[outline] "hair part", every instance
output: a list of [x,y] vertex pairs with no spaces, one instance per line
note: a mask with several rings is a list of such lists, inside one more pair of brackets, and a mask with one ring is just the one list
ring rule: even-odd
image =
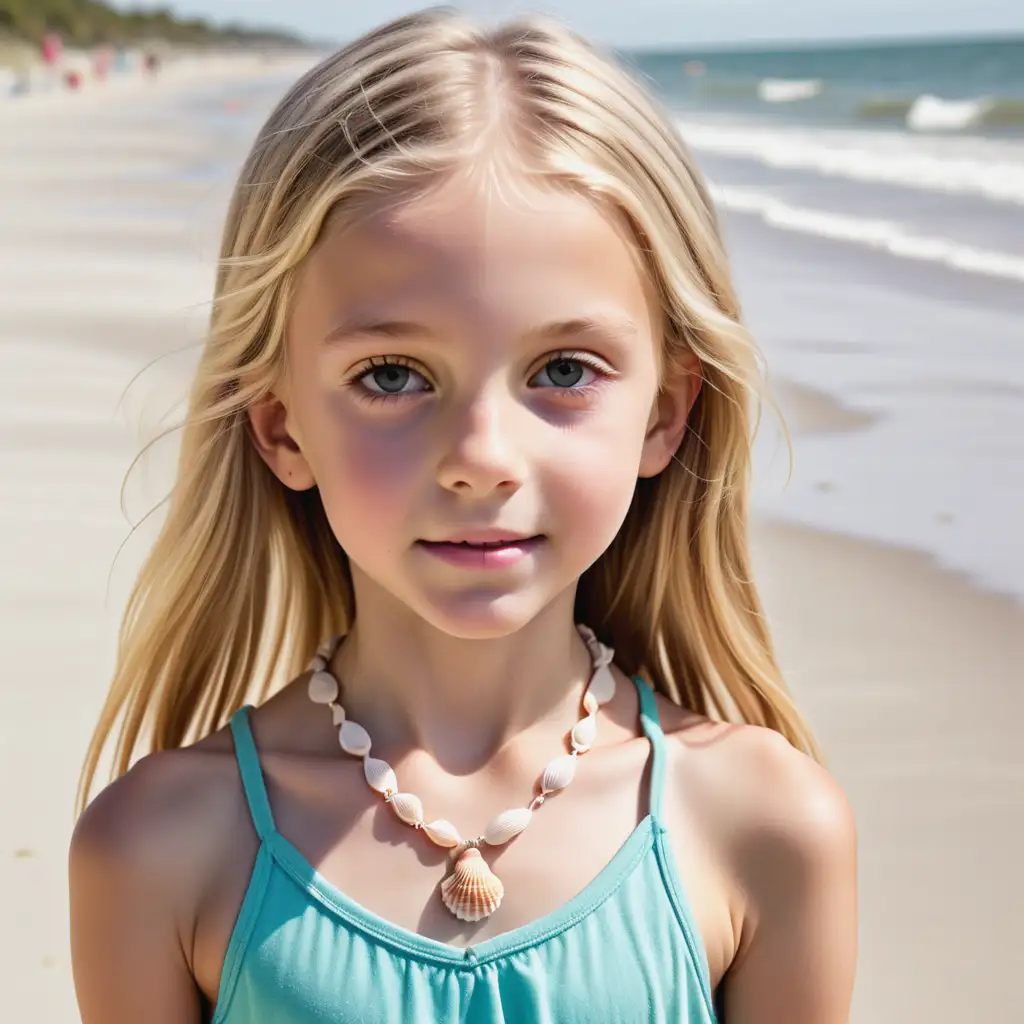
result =
[[664,371],[686,351],[696,353],[704,380],[675,459],[658,477],[639,480],[625,521],[609,548],[580,579],[575,610],[615,651],[623,671],[642,674],[670,699],[702,715],[768,726],[814,757],[820,756],[810,731],[787,694],[751,573],[747,529],[753,416],[762,390],[759,353],[741,318],[716,217],[706,187],[670,120],[645,91],[609,57],[554,21],[532,16],[488,32],[448,9],[434,9],[393,21],[327,58],[295,83],[264,124],[240,172],[225,222],[209,330],[190,395],[176,478],[164,525],[130,595],[120,633],[115,674],[83,767],[78,800],[84,807],[103,751],[119,720],[113,774],[126,772],[148,724],[150,751],[180,746],[221,726],[235,709],[296,675],[326,635],[348,632],[355,612],[348,558],[333,536],[317,491],[294,493],[280,484],[261,460],[250,438],[247,408],[270,393],[286,372],[286,326],[297,274],[326,227],[352,217],[381,196],[417,196],[485,154],[553,187],[567,188],[619,210],[631,228],[662,312]]

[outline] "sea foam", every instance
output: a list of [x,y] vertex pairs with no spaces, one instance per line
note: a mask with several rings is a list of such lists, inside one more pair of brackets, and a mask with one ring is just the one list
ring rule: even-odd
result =
[[792,205],[760,192],[723,186],[711,186],[712,197],[724,209],[756,215],[774,227],[862,245],[899,257],[940,264],[956,270],[1024,282],[1024,257],[970,246],[940,237],[919,235],[892,221],[850,216]]
[[[817,131],[732,124],[711,124],[688,120],[678,122],[684,138],[691,149],[729,157],[753,160],[772,167],[801,170],[860,181],[878,182],[932,191],[979,196],[985,199],[1024,205],[1024,149],[1018,144],[993,145],[989,140],[944,139],[930,140],[864,131]],[[939,148],[935,143],[949,143],[948,148]]]

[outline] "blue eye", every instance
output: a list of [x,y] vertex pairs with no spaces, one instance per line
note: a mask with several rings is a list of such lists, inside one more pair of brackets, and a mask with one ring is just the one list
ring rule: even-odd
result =
[[597,368],[576,357],[559,356],[549,361],[543,368],[538,375],[546,374],[554,387],[564,389],[574,389],[588,368],[594,374]]
[[405,389],[411,379],[415,377],[426,383],[424,376],[410,366],[404,357],[390,356],[386,357],[375,357],[369,361],[368,367],[364,367],[347,382],[363,390],[361,397],[371,401],[392,398],[402,398],[419,392],[433,390],[428,386],[410,391]]

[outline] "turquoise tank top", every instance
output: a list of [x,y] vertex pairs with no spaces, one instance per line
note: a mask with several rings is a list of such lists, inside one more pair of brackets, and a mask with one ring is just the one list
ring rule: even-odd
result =
[[661,814],[666,764],[665,742],[652,689],[634,676],[640,696],[641,723],[652,749],[650,811],[593,881],[561,908],[531,923],[467,947],[456,947],[389,923],[344,894],[322,877],[293,845],[276,830],[249,721],[249,707],[240,708],[230,722],[241,779],[260,844],[252,875],[229,943],[212,1024],[374,1024],[441,1021],[465,1024],[588,1024],[618,1022],[671,1022],[675,1024],[715,1024],[705,952],[684,892]]

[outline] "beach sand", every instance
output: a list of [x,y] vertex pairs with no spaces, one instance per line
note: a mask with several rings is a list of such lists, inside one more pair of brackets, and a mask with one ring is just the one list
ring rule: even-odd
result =
[[[128,528],[119,508],[120,482],[139,445],[186,385],[194,351],[172,354],[202,337],[225,195],[255,119],[284,87],[290,71],[266,66],[257,74],[170,79],[155,92],[129,91],[106,103],[75,97],[0,112],[0,482],[0,606],[7,677],[0,689],[0,904],[0,951],[9,1019],[65,1024],[77,1019],[68,951],[66,860],[77,771],[112,670],[116,626],[128,588],[152,531],[141,530],[110,569]],[[917,553],[795,526],[776,516],[754,523],[755,561],[784,668],[855,808],[861,843],[861,959],[853,1020],[858,1024],[961,1024],[966,1020],[1010,1021],[1018,1018],[1019,923],[1024,909],[1016,865],[1022,862],[1024,756],[1019,742],[1024,616],[1020,605],[985,593]],[[871,417],[810,388],[780,380],[773,388],[797,438],[821,443],[869,428]],[[170,484],[174,439],[158,449],[127,495],[135,520]],[[137,372],[165,354],[126,394]]]

